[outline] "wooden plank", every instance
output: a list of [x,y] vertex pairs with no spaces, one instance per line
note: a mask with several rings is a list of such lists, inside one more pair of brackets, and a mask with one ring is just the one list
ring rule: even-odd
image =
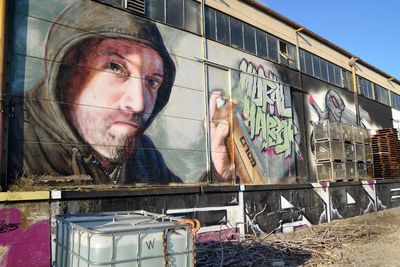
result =
[[4,202],[5,201],[17,201],[36,200],[46,200],[50,199],[50,191],[32,191],[28,192],[0,192],[0,201]]

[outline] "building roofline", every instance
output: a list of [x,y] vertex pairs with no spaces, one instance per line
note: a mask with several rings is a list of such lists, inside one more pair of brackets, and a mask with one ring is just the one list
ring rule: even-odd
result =
[[303,26],[293,21],[271,9],[260,3],[254,0],[240,0],[243,2],[261,11],[282,22],[296,30],[302,28],[303,28],[302,33],[307,35],[338,52],[350,58],[355,57],[353,58],[358,58],[357,62],[362,65],[370,69],[383,76],[389,80],[396,83],[400,86],[400,80],[372,65],[353,54],[331,42],[328,40],[317,34]]

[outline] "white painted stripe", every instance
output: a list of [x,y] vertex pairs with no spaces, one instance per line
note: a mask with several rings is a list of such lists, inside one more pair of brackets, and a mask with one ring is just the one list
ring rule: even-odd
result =
[[61,199],[61,191],[59,190],[52,190],[51,193],[51,199]]
[[[244,196],[243,191],[242,191],[238,193],[239,195],[239,206],[236,208],[239,209],[236,213],[237,217],[236,218],[236,222],[234,223],[240,223],[238,226],[239,226],[240,232],[239,230],[240,235],[244,236],[245,234],[245,228],[244,221],[245,223],[244,202]],[[228,219],[230,219],[229,216]],[[239,222],[244,222],[242,223]]]
[[281,204],[281,210],[293,208],[294,207],[285,197],[281,196],[280,198]]
[[167,214],[171,214],[184,213],[200,211],[212,211],[227,210],[239,207],[237,206],[222,206],[220,207],[197,207],[193,208],[175,209],[169,209],[167,210]]
[[240,191],[245,191],[245,185],[242,183],[240,183]]
[[356,203],[356,202],[354,198],[347,192],[346,191],[347,205],[357,204]]

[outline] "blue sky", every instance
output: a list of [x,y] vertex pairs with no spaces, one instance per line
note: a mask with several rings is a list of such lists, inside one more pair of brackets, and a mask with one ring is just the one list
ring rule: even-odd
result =
[[400,0],[324,0],[259,0],[259,2],[316,33],[392,76],[400,79]]

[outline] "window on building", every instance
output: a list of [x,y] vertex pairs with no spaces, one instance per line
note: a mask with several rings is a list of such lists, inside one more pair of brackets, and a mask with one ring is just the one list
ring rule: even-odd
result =
[[279,55],[278,52],[278,40],[277,38],[273,36],[268,34],[267,37],[268,54],[268,58],[277,62],[278,62]]
[[296,47],[293,45],[288,43],[287,46],[288,51],[287,51],[290,58],[289,65],[289,67],[296,69],[297,69],[297,67],[296,60],[297,62],[296,53]]
[[367,94],[366,92],[366,97],[371,98],[369,99],[374,99],[373,84],[372,82],[368,81],[366,81],[366,87],[365,85],[366,90]]
[[268,56],[267,43],[267,37],[266,33],[258,29],[256,29],[256,33],[257,51],[257,55],[261,57],[266,57]]
[[181,0],[169,0],[167,1],[166,2],[166,23],[176,27],[183,28],[183,1]]
[[164,10],[165,12],[164,4],[164,0],[152,0],[150,1],[145,1],[145,16],[152,19],[163,22],[165,21],[165,17]]
[[244,28],[244,36],[245,50],[250,52],[256,54],[255,34],[255,28],[245,23],[243,23]]
[[347,70],[342,69],[342,73],[343,87],[351,91],[355,90],[353,88],[352,79],[351,75],[352,76],[351,72],[345,71]]
[[306,73],[313,76],[314,75],[313,72],[312,58],[310,53],[306,52],[305,51],[304,57],[305,55],[305,73]]
[[391,102],[392,109],[393,108],[399,110],[400,110],[400,95],[397,94],[393,92],[390,92]]
[[292,45],[281,40],[279,40],[279,49],[280,49],[279,53],[280,57],[279,58],[281,63],[287,66],[294,68],[296,68],[295,51],[295,47]]
[[314,72],[314,76],[318,78],[321,78],[321,73],[320,58],[316,56],[313,55],[312,58],[313,68]]
[[360,77],[358,77],[358,83],[359,93],[364,96],[371,99],[374,99],[373,94],[373,86],[372,82],[369,81]]
[[[236,48],[242,49],[250,53],[282,63],[292,68],[297,68],[296,61],[296,49],[294,45],[286,42],[278,38],[237,19],[206,6],[205,9],[205,35],[206,37]],[[184,0],[187,1],[194,1],[192,0]]]
[[105,3],[113,6],[119,8],[123,8],[124,6],[124,0],[97,0],[97,1]]
[[[312,76],[323,80],[343,88],[344,84],[344,77],[342,71],[344,70],[338,66],[310,53],[306,51],[301,49],[300,52],[300,67],[302,72]],[[294,45],[292,49],[295,49]]]
[[328,62],[327,61],[328,71],[328,82],[333,83],[331,84],[335,84],[335,78],[334,65],[332,63]]
[[192,0],[185,0],[185,29],[192,32],[200,34],[201,29],[200,24],[200,3],[196,1]]
[[388,90],[380,86],[375,84],[375,92],[376,100],[381,103],[388,105],[389,105],[389,95]]
[[[195,33],[200,34],[201,32],[200,7],[200,3],[195,0],[140,0],[135,1],[117,0],[94,0],[111,5],[118,8],[126,10],[129,12],[138,13],[148,18],[155,20]],[[211,11],[212,9],[206,7],[206,13]],[[211,28],[213,25],[208,24]],[[144,7],[141,5],[143,1]],[[214,24],[215,26],[215,19]]]
[[232,17],[230,17],[230,30],[231,42],[231,46],[242,49],[244,48],[243,41],[243,23],[240,21]]
[[304,50],[300,50],[299,52],[300,64],[300,70],[303,72],[305,72],[305,52]]
[[326,61],[322,59],[320,59],[321,74],[321,78],[326,81],[328,81],[328,72],[327,61]]
[[215,18],[216,14],[215,10],[207,7],[205,9],[205,35],[206,37],[211,39],[216,40],[216,20]]
[[287,44],[284,42],[280,40],[279,43],[279,62],[284,64],[288,66],[289,64],[289,58],[287,50]]
[[230,45],[229,30],[229,17],[226,15],[217,11],[216,12],[216,22],[217,28],[216,26],[217,32],[216,30],[217,41]]
[[335,84],[340,87],[343,87],[343,83],[342,68],[341,68],[338,66],[334,65],[335,80]]

